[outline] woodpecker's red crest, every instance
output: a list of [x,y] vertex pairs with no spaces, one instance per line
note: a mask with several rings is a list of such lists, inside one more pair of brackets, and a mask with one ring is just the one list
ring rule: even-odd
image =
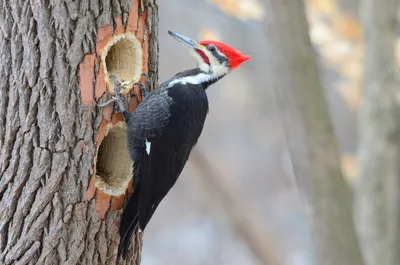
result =
[[[239,51],[223,43],[215,41],[207,40],[202,41],[198,42],[191,39],[180,34],[168,31],[169,34],[181,43],[190,50],[192,55],[198,60],[198,65],[202,72],[208,74],[208,79],[213,80],[217,79],[225,75],[230,71],[237,68],[244,62],[251,59],[251,57],[243,54]],[[198,82],[203,82],[207,77],[201,75]]]
[[243,55],[240,51],[229,46],[221,42],[214,41],[210,40],[203,40],[205,41],[200,41],[200,44],[204,46],[212,45],[216,46],[219,50],[221,52],[229,59],[229,63],[232,70],[237,68],[244,62],[251,59],[251,56]]

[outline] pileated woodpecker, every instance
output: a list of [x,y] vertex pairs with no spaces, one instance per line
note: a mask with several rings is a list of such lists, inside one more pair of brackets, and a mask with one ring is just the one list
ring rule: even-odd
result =
[[121,251],[124,258],[131,241],[132,233],[138,229],[143,231],[160,203],[175,183],[182,171],[189,157],[191,151],[201,134],[208,111],[208,100],[205,90],[232,70],[237,68],[250,57],[223,43],[214,41],[203,41],[197,42],[179,34],[168,31],[169,34],[189,49],[191,53],[197,60],[198,64],[196,68],[181,72],[163,83],[151,92],[148,91],[150,83],[147,75],[147,88],[140,84],[145,97],[134,112],[128,112],[120,96],[121,86],[114,75],[115,93],[113,99],[100,106],[104,106],[115,100],[126,121],[129,155],[134,162],[133,175],[133,183],[134,191],[127,204],[122,215],[120,226],[120,243],[118,253],[119,258]]

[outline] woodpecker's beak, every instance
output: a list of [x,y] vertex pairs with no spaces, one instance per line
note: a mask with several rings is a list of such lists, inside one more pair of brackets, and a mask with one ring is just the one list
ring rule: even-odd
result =
[[180,42],[186,47],[191,49],[200,50],[204,50],[205,48],[206,47],[193,40],[177,33],[175,33],[173,32],[168,30],[168,33],[173,37]]

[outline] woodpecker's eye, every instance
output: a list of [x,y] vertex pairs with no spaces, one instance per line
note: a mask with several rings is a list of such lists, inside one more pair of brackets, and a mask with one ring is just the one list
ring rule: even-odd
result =
[[215,52],[216,51],[216,47],[212,45],[208,46],[207,49],[211,52]]

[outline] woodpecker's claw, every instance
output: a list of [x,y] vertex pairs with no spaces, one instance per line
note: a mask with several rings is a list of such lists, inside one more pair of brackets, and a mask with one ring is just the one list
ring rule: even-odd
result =
[[142,97],[145,98],[147,96],[148,92],[147,90],[142,83],[136,82],[138,83],[134,83],[134,87],[136,85],[140,86],[142,94]]
[[143,99],[144,98],[150,93],[151,83],[150,78],[147,74],[143,73],[140,75],[143,76],[146,78],[146,86],[145,86],[141,83],[140,82],[134,83],[133,87],[134,86],[136,85],[140,86],[142,94]]
[[[112,76],[114,80],[114,84],[115,96],[111,96],[113,97],[109,100],[103,103],[97,104],[98,107],[104,107],[116,101],[117,101],[118,106],[122,112],[123,110],[124,112],[125,108],[122,101],[120,93],[121,93],[121,84],[119,83],[117,78],[116,75],[111,75],[111,78]],[[120,107],[123,106],[123,108]]]
[[113,74],[113,75],[110,76],[113,77],[114,81],[114,86],[115,96],[113,97],[115,100],[118,106],[118,108],[117,112],[122,112],[126,111],[126,108],[124,103],[121,97],[121,93],[122,87],[121,83],[119,83],[117,76]]
[[[114,86],[115,96],[114,96],[109,100],[103,103],[97,104],[98,107],[104,107],[114,102],[116,102],[118,106],[118,107],[115,112],[122,112],[126,111],[126,108],[123,101],[121,97],[121,94],[122,86],[115,74],[111,74],[113,75],[109,75],[114,79]],[[137,85],[141,87],[142,97],[145,98],[150,92],[151,83],[150,78],[147,74],[144,73],[140,75],[146,77],[146,86],[139,82],[135,83],[134,84],[133,86]]]
[[146,86],[147,92],[150,92],[151,86],[151,82],[150,78],[148,74],[142,73],[141,76],[144,76],[146,79]]
[[115,97],[112,97],[111,99],[103,103],[97,104],[98,107],[104,107],[114,102],[115,101],[116,101]]

